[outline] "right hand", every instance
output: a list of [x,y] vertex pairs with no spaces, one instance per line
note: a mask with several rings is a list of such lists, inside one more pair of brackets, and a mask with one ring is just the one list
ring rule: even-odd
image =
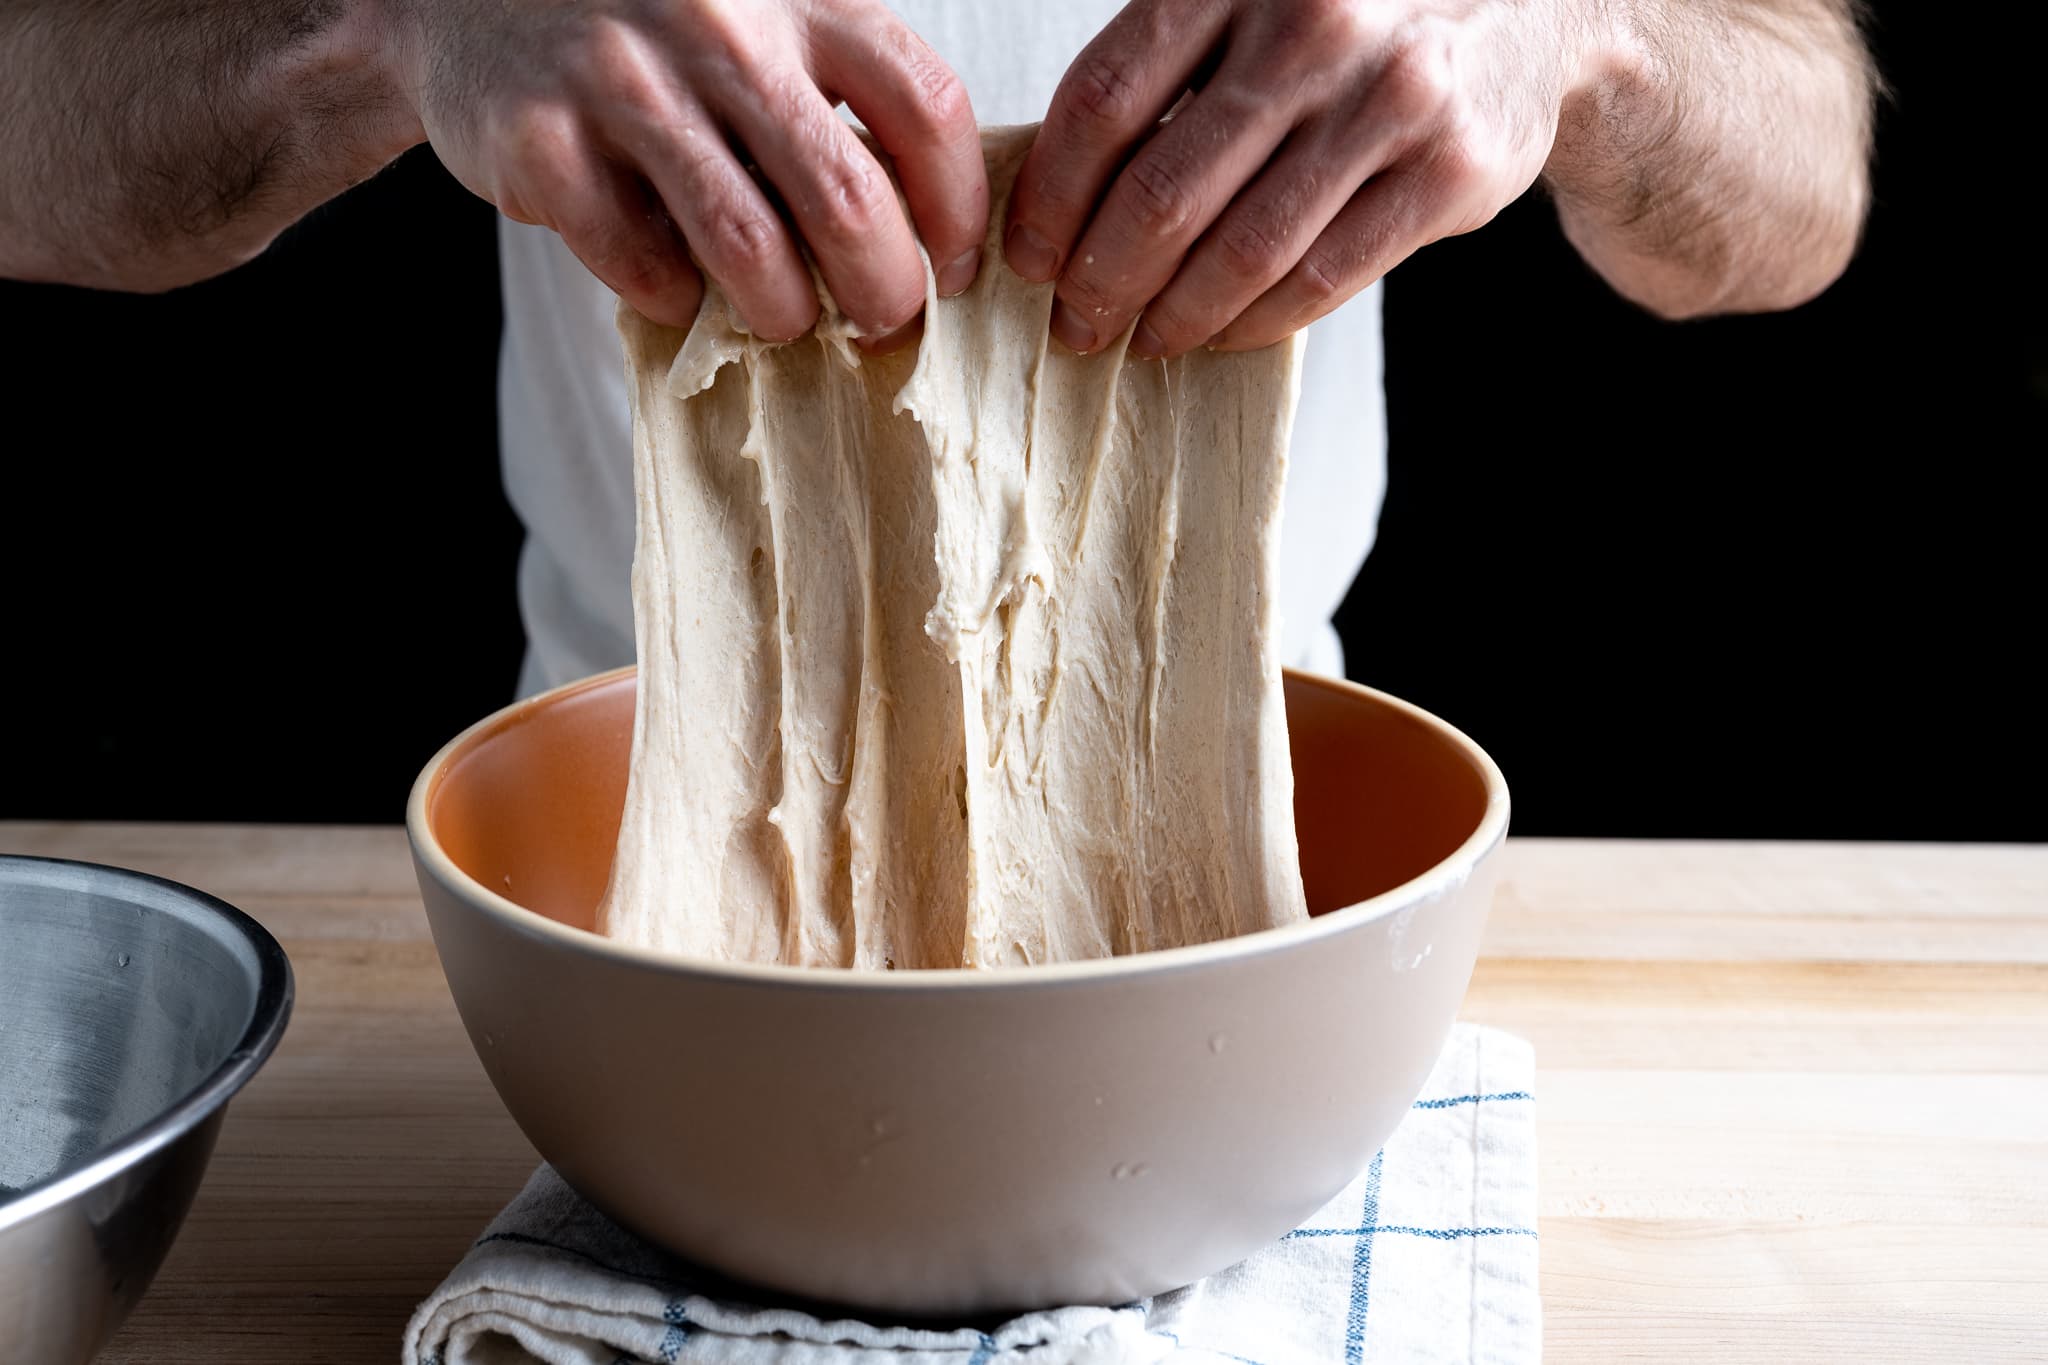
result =
[[[794,339],[814,326],[819,304],[797,240],[808,247],[836,303],[876,350],[906,340],[923,305],[925,281],[917,241],[928,249],[941,294],[957,294],[973,281],[986,226],[988,195],[977,127],[964,87],[936,53],[876,0],[412,0],[406,46],[420,120],[438,155],[458,179],[514,220],[552,227],[594,274],[649,319],[682,328],[693,321],[703,290],[691,257],[710,273],[757,336]],[[894,162],[916,228],[906,221],[889,176],[834,108],[842,98]]]

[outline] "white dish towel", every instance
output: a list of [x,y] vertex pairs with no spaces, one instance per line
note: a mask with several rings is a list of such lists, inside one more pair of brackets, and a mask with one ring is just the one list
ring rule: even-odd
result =
[[1524,1041],[1494,1030],[1459,1024],[1416,1106],[1360,1177],[1295,1232],[1238,1264],[1186,1288],[1121,1307],[1070,1307],[1029,1314],[997,1324],[937,1331],[819,1317],[759,1295],[750,1303],[714,1277],[662,1254],[610,1223],[543,1166],[413,1317],[404,1340],[404,1365],[633,1365],[637,1362],[716,1362],[734,1365],[1220,1365],[1343,1365],[1448,1362],[1518,1365],[1540,1359],[1532,1050]]

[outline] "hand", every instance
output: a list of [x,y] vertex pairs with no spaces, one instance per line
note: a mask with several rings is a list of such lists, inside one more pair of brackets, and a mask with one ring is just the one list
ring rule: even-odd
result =
[[[873,0],[410,0],[405,47],[421,123],[440,157],[462,182],[516,220],[554,228],[591,271],[651,320],[689,326],[702,296],[693,257],[718,283],[756,334],[778,341],[797,337],[816,322],[819,303],[798,243],[807,244],[837,304],[879,350],[903,338],[923,306],[919,236],[931,254],[942,294],[964,291],[976,273],[989,202],[978,132],[964,87],[922,40]],[[883,168],[834,109],[843,98],[896,164],[915,233]]]
[[1264,347],[1329,312],[1425,243],[1480,226],[1530,185],[1545,165],[1566,95],[1589,85],[1597,54],[1588,32],[1565,13],[1571,0],[1135,0],[1081,53],[1060,84],[1012,195],[1004,246],[1009,264],[1026,279],[1058,281],[1053,332],[1075,351],[1096,351],[1137,320],[1132,352],[1167,357],[1206,344],[1228,350]]

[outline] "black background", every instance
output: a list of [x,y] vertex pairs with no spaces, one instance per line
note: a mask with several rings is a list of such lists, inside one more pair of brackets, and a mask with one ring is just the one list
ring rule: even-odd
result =
[[[1894,94],[1880,121],[1874,209],[1864,248],[1841,283],[1815,303],[1787,314],[1667,326],[1620,303],[1576,260],[1539,195],[1525,198],[1482,232],[1430,248],[1389,277],[1386,305],[1392,470],[1379,545],[1340,616],[1354,675],[1434,709],[1485,743],[1510,776],[1518,831],[1531,834],[2014,839],[2048,837],[2041,696],[2043,452],[2048,452],[2048,386],[2037,229],[2028,213],[1999,209],[1956,152],[1985,126],[1982,104],[1956,99],[1937,12],[1882,5],[1874,41]],[[0,817],[396,821],[416,768],[445,737],[510,697],[522,645],[512,585],[520,531],[498,488],[493,392],[498,312],[492,216],[419,151],[292,229],[265,257],[217,281],[150,299],[0,283],[6,434],[0,436]]]

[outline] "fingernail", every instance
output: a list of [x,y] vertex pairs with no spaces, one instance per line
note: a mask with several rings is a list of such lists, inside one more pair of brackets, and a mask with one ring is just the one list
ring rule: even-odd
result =
[[921,335],[923,318],[921,314],[904,325],[884,335],[877,337],[861,337],[856,339],[857,346],[867,353],[881,355],[899,350]]
[[982,253],[978,247],[965,252],[936,273],[936,283],[939,294],[944,297],[953,297],[963,292],[971,285],[977,274]]
[[1096,347],[1096,331],[1079,312],[1063,300],[1056,300],[1051,323],[1053,333],[1062,344],[1079,353],[1088,353]]
[[1010,229],[1005,240],[1005,255],[1012,269],[1023,278],[1035,282],[1049,281],[1057,272],[1058,254],[1052,244],[1035,231],[1020,223]]
[[1135,328],[1129,349],[1133,353],[1146,358],[1157,358],[1164,354],[1165,349],[1161,340],[1149,324],[1141,320]]

